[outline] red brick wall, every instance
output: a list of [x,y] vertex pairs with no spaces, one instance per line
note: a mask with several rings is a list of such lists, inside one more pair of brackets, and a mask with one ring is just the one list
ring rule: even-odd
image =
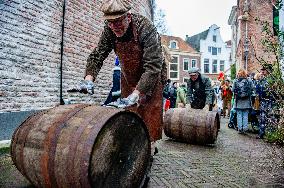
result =
[[[248,73],[257,72],[261,67],[258,61],[256,60],[255,55],[258,57],[262,57],[267,60],[271,60],[274,59],[268,56],[272,54],[265,53],[260,40],[264,37],[261,30],[262,28],[255,20],[255,18],[259,18],[260,20],[267,21],[272,24],[273,17],[272,4],[265,0],[248,0],[249,4],[249,19],[247,22],[247,29],[248,27],[247,34],[250,41],[249,47],[248,66]],[[238,62],[241,62],[241,68],[245,64],[244,51],[245,32],[246,28],[246,21],[241,21],[240,24],[241,39],[237,48],[236,58]],[[238,17],[244,14],[244,6],[245,0],[239,0],[238,13]]]
[[[18,111],[33,110],[49,108],[59,104],[59,96],[60,76],[59,72],[60,62],[62,11],[63,0],[51,0],[45,1],[25,0],[4,0],[0,7],[0,49],[1,47],[0,56],[0,111]],[[106,60],[102,69],[95,83],[96,87],[94,97],[82,95],[74,95],[67,94],[66,90],[79,82],[83,77],[86,64],[86,59],[93,49],[97,44],[103,25],[102,14],[99,10],[102,0],[66,0],[65,30],[64,35],[63,76],[63,97],[73,102],[98,103],[104,101],[110,89],[112,80],[113,54]],[[133,12],[138,12],[151,18],[151,5],[149,0],[132,0],[133,4]]]

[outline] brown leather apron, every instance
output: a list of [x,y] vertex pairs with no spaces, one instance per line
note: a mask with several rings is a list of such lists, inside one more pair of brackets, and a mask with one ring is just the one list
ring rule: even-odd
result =
[[[134,37],[130,41],[126,42],[115,41],[115,52],[118,56],[120,61],[121,67],[121,94],[123,98],[129,96],[134,90],[140,79],[140,78],[144,71],[142,61],[141,63],[143,51],[139,43],[137,34],[137,30],[132,21],[130,27],[132,24],[133,33]],[[155,141],[162,138],[162,91],[161,74],[157,79],[156,85],[154,90],[151,96],[142,95],[139,106],[127,108],[131,111],[138,113],[144,121],[148,129],[151,141]]]

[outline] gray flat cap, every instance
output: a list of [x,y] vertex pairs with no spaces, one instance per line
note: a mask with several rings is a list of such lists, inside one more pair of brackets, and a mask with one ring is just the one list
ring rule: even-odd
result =
[[189,74],[196,73],[197,73],[201,70],[199,68],[193,67],[194,68],[190,68],[188,71]]
[[101,5],[101,10],[104,14],[104,18],[107,19],[115,19],[120,17],[125,14],[131,9],[131,5],[128,1],[124,0],[104,0],[102,6]]

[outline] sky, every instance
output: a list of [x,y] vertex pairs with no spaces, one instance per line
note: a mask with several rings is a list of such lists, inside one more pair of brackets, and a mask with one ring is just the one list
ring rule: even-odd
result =
[[169,35],[181,37],[184,40],[186,35],[192,36],[208,29],[211,25],[215,24],[220,27],[221,36],[224,42],[231,39],[231,28],[228,24],[228,20],[232,7],[237,4],[237,0],[156,0],[157,7],[164,11],[166,16],[166,20],[169,30]]

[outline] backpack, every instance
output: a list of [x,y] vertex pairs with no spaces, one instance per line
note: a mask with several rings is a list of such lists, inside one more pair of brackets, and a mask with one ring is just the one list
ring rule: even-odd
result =
[[170,88],[169,84],[166,84],[163,90],[163,97],[167,99],[169,98],[170,91],[169,93]]
[[238,80],[236,83],[235,92],[234,92],[237,98],[241,99],[248,98],[250,95],[250,89],[251,91],[250,85],[248,80],[246,79],[245,81],[241,80]]
[[171,87],[169,92],[169,96],[172,98],[177,98],[177,93],[176,88],[172,87]]

